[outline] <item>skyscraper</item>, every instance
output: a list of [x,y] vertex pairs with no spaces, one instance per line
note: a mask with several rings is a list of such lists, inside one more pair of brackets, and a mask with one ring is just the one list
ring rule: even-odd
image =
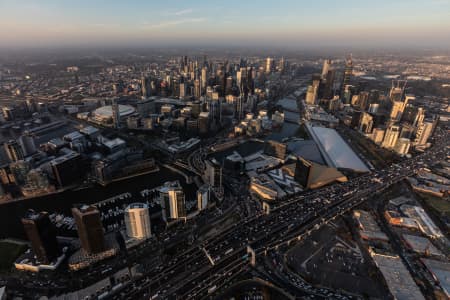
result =
[[82,161],[81,155],[77,152],[71,151],[50,161],[49,164],[52,171],[51,175],[54,179],[60,188],[61,187],[66,186],[80,179],[84,171]]
[[332,62],[330,59],[326,59],[323,64],[322,73],[321,75],[322,79],[325,79],[327,75],[329,70],[330,70]]
[[407,103],[411,98],[411,97],[408,98],[404,97],[404,93],[406,85],[406,81],[402,81],[398,80],[396,83],[393,81],[389,96],[391,103],[392,106],[390,116],[391,120],[396,121],[400,121],[402,115]]
[[351,77],[353,72],[353,64],[352,55],[350,54],[346,59],[344,72],[343,77],[342,85],[341,86],[341,90],[342,92],[345,90],[345,86],[349,84],[350,84]]
[[381,128],[377,128],[373,129],[371,140],[372,138],[373,142],[380,146],[382,142],[383,142],[385,133],[385,130]]
[[373,122],[373,117],[369,113],[363,112],[361,116],[359,127],[359,130],[362,132],[367,134],[372,132]]
[[120,127],[120,113],[119,108],[118,99],[114,98],[112,100],[112,111],[113,125],[116,129]]
[[44,264],[48,264],[58,257],[60,251],[56,237],[56,229],[50,220],[47,212],[36,213],[36,212],[30,209],[22,219],[22,223],[26,234],[36,257],[39,262]]
[[105,250],[105,245],[104,232],[102,223],[100,213],[97,208],[93,206],[83,205],[79,205],[71,209],[73,216],[76,223],[78,235],[80,239],[81,245],[85,252],[89,254],[94,254],[99,253]]
[[143,75],[141,79],[141,84],[142,96],[143,98],[147,98],[151,96],[152,93],[151,88],[151,84],[149,78]]
[[124,216],[126,228],[127,236],[132,238],[143,239],[147,239],[151,237],[151,225],[148,205],[143,203],[132,203],[125,209]]
[[199,211],[206,209],[207,206],[209,201],[210,193],[210,188],[208,184],[204,184],[198,189],[197,194],[197,207]]
[[244,115],[244,97],[242,94],[237,97],[236,106],[236,110],[235,115],[238,120],[242,120]]
[[186,84],[183,82],[182,81],[179,85],[179,97],[180,99],[184,99],[186,96]]
[[199,79],[195,79],[194,82],[194,97],[196,100],[200,99],[201,95],[201,90],[200,81]]
[[305,100],[306,104],[313,105],[317,104],[317,90],[311,85],[307,87],[306,98]]
[[206,161],[206,174],[207,182],[213,187],[217,187],[221,188],[222,186],[222,167],[219,162],[215,159],[214,158]]
[[175,186],[177,187],[164,187],[160,189],[160,200],[163,211],[163,218],[166,222],[170,219],[176,219],[186,217],[185,198],[184,192],[181,187]]
[[273,58],[269,57],[266,58],[265,72],[268,74],[269,74],[273,71],[273,67],[274,63]]
[[204,95],[206,91],[207,83],[208,79],[207,68],[205,67],[203,67],[201,71],[201,95]]
[[395,146],[399,137],[401,128],[397,125],[390,125],[387,129],[385,134],[384,139],[382,143],[382,147],[389,149],[393,149]]
[[285,69],[286,65],[286,63],[284,57],[282,57],[279,62],[279,64],[278,68],[281,73],[283,73]]
[[399,138],[396,143],[393,149],[396,153],[402,156],[407,154],[409,151],[411,142],[409,138]]
[[427,120],[423,122],[418,126],[414,143],[416,147],[422,147],[426,145],[428,141],[428,140],[432,134],[435,127],[435,123],[432,121]]
[[[326,75],[325,79],[325,83],[323,91],[323,98],[326,99],[332,99],[335,93],[335,86],[334,88],[335,82],[335,77],[336,71],[333,69],[329,69]],[[345,92],[345,85],[343,88],[343,92]]]

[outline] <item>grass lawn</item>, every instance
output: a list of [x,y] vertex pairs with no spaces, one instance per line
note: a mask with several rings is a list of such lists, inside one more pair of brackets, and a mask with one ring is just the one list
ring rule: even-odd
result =
[[20,255],[26,251],[27,247],[27,245],[23,244],[19,244],[7,241],[0,241],[0,272],[5,272],[10,270],[14,262]]

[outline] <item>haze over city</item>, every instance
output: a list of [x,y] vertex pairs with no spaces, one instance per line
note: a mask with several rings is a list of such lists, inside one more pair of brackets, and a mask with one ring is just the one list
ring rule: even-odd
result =
[[450,298],[450,0],[307,1],[299,0],[212,1],[0,0],[0,300],[63,300],[72,299],[95,300],[289,300],[368,299],[439,300]]
[[126,1],[58,1],[54,0],[28,1],[2,0],[0,4],[0,48],[32,47],[36,48],[63,47],[85,47],[106,46],[115,47],[152,46],[257,46],[292,48],[311,48],[328,46],[351,47],[397,47],[444,48],[450,46],[450,1],[444,0],[422,1],[418,0],[342,1],[321,0],[317,1],[298,1],[292,0],[270,1],[240,1],[236,0],[224,1],[143,1],[138,0]]

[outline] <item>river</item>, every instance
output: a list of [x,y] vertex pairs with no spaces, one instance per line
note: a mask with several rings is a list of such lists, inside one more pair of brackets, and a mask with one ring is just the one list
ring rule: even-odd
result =
[[61,193],[22,200],[16,202],[4,203],[0,205],[0,238],[11,237],[24,239],[25,235],[21,222],[21,218],[29,208],[39,211],[44,211],[62,213],[66,215],[71,215],[70,210],[74,204],[79,203],[92,204],[122,193],[129,192],[133,195],[129,202],[139,201],[140,197],[139,192],[145,189],[150,189],[161,185],[167,181],[179,180],[186,194],[186,200],[194,199],[197,191],[195,184],[186,184],[184,177],[174,172],[163,167],[160,167],[160,171],[121,181],[112,183],[105,187],[99,185],[81,190],[73,191],[65,191]]

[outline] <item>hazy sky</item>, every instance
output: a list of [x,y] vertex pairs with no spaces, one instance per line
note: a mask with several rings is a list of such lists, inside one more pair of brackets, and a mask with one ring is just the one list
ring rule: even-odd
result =
[[0,0],[0,47],[35,47],[116,45],[120,46],[209,45],[223,45],[238,46],[263,45],[280,47],[349,46],[391,46],[450,47],[450,0],[340,0],[271,0],[125,0]]

